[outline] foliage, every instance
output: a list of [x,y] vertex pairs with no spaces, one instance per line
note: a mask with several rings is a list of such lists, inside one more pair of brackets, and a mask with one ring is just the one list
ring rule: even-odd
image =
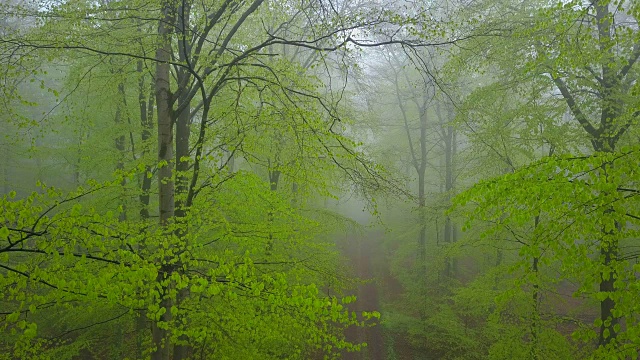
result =
[[[346,342],[343,331],[346,326],[361,326],[377,312],[366,313],[361,321],[344,306],[355,299],[342,295],[344,282],[335,270],[338,259],[330,243],[319,239],[334,230],[312,206],[319,196],[331,196],[347,182],[369,194],[395,186],[346,133],[348,111],[310,68],[330,62],[323,54],[345,47],[341,25],[351,29],[369,25],[368,11],[335,14],[325,12],[322,3],[203,2],[92,2],[72,1],[31,7],[9,4],[1,10],[20,19],[30,19],[27,25],[2,34],[2,50],[5,79],[22,85],[22,73],[53,95],[53,100],[24,102],[19,88],[4,88],[16,116],[2,121],[37,127],[42,133],[34,149],[39,171],[43,160],[54,168],[33,176],[64,184],[61,189],[45,186],[30,195],[7,194],[0,207],[3,304],[9,310],[4,314],[2,351],[8,358],[69,358],[89,353],[106,358],[170,356],[186,349],[178,358],[335,358],[343,351],[356,351],[365,345]],[[19,102],[45,109],[40,124],[32,114],[13,106]],[[273,48],[280,48],[301,53],[300,58],[277,55]],[[308,22],[301,14],[329,20]],[[332,296],[321,294],[318,289],[332,287]],[[311,55],[308,62],[301,61],[302,55]],[[271,177],[276,171],[283,180]]]
[[[308,270],[303,266],[317,262],[306,256],[322,250],[307,242],[317,225],[295,214],[287,200],[270,191],[263,182],[251,175],[241,173],[225,184],[220,196],[208,199],[219,205],[206,211],[197,211],[191,220],[190,245],[185,252],[176,255],[190,271],[176,278],[172,296],[186,288],[191,295],[188,301],[170,310],[175,319],[189,319],[183,323],[172,320],[164,324],[176,339],[186,333],[203,353],[229,358],[278,358],[283,355],[293,358],[304,358],[314,349],[322,349],[327,355],[343,348],[356,349],[360,347],[346,343],[335,330],[335,324],[357,324],[355,316],[343,307],[352,299],[321,296],[316,285],[298,281]],[[95,326],[98,335],[105,331],[99,323],[122,318],[133,320],[141,309],[146,317],[156,321],[163,310],[157,306],[161,294],[155,280],[165,267],[174,265],[161,261],[176,250],[182,240],[142,222],[120,222],[116,213],[87,204],[88,197],[100,202],[105,194],[116,189],[119,182],[100,184],[68,194],[46,187],[24,199],[3,198],[2,215],[2,275],[3,300],[8,311],[2,324],[5,333],[4,352],[20,358],[31,357],[26,351],[37,351],[40,358],[70,357],[84,347],[99,352],[93,331],[74,337],[78,330]],[[268,232],[280,238],[276,256],[268,257],[265,253],[264,240]],[[266,219],[267,208],[277,208],[279,216],[274,220]],[[67,315],[52,328],[51,317],[61,311]],[[130,350],[136,344],[125,343]]]
[[[625,319],[624,326],[617,326],[618,335],[613,344],[599,350],[596,356],[622,358],[632,355],[637,347],[635,304],[636,268],[633,252],[633,239],[638,237],[637,214],[638,205],[635,199],[637,179],[634,165],[638,156],[638,147],[624,147],[620,151],[611,153],[596,153],[589,156],[573,157],[568,155],[548,157],[502,177],[483,181],[457,198],[457,204],[462,205],[470,202],[476,205],[466,225],[471,226],[475,220],[491,222],[491,227],[482,233],[484,241],[493,242],[503,239],[517,243],[519,260],[516,266],[526,269],[534,258],[539,259],[541,266],[556,268],[562,273],[562,279],[570,279],[579,283],[574,295],[586,296],[596,301],[609,297],[616,300],[615,313],[617,317]],[[620,242],[621,255],[608,265],[603,263],[597,252],[602,243]],[[614,291],[598,291],[593,286],[601,276],[615,276],[616,287]],[[583,341],[590,342],[598,336],[592,326],[590,331],[581,331],[574,333]],[[524,278],[522,284],[553,283],[553,279],[544,281]],[[538,223],[533,227],[533,218],[539,218]],[[600,322],[596,320],[593,326],[600,327]]]

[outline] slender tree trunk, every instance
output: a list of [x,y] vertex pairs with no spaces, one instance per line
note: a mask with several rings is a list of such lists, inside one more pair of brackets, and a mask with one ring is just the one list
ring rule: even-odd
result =
[[[177,115],[176,126],[176,197],[175,201],[176,207],[175,212],[178,219],[184,218],[188,209],[187,200],[188,192],[188,188],[190,184],[189,168],[190,164],[189,141],[191,133],[190,130],[190,101],[187,90],[191,77],[187,70],[180,68],[177,73],[178,91],[178,108],[183,110]],[[189,21],[190,9],[187,2],[183,2],[178,8],[177,25],[179,32],[178,48],[179,60],[182,63],[186,63],[189,51],[189,41],[184,38],[189,36],[186,25]]]
[[[269,170],[269,174],[270,188],[271,191],[278,191],[279,180],[281,173],[279,170]],[[265,250],[267,255],[271,255],[274,245],[274,239],[273,232],[269,231],[267,243]],[[273,210],[270,210],[267,215],[267,221],[271,224],[274,220],[274,214]]]
[[230,175],[234,173],[235,171],[235,154],[232,152],[229,153],[229,159],[228,157],[227,164],[228,174]]
[[[599,290],[601,292],[613,295],[616,290],[615,282],[618,275],[614,267],[618,258],[619,244],[616,234],[621,228],[621,224],[616,221],[614,229],[609,231],[602,229],[602,237],[600,241],[600,258],[605,269],[600,274],[600,279]],[[602,323],[599,334],[599,345],[603,346],[607,346],[616,338],[617,334],[615,328],[620,319],[613,314],[616,305],[615,301],[609,296],[600,302],[601,319]],[[607,172],[611,165],[604,167],[602,176],[608,177]],[[609,209],[604,212],[609,213],[615,210]]]
[[[452,140],[451,169],[452,173],[451,178],[451,190],[455,189],[456,164],[457,146],[457,132],[453,128]],[[456,244],[458,237],[458,228],[456,224],[452,222],[452,235],[451,242]],[[453,267],[455,268],[456,263]]]
[[279,182],[279,180],[281,173],[279,170],[271,170],[269,171],[270,189],[272,191],[277,191]]
[[[617,258],[618,252],[618,241],[613,239],[609,241],[602,239],[600,247],[600,251],[604,266],[612,271],[600,273],[601,279],[599,286],[599,290],[608,294],[612,294],[616,291],[615,284],[617,273],[611,267],[613,263]],[[606,299],[602,300],[600,305],[602,325],[599,334],[599,345],[604,346],[608,345],[617,335],[615,325],[619,323],[619,319],[613,315],[613,311],[616,305],[615,301],[608,296]]]
[[536,281],[533,285],[533,289],[532,298],[534,306],[531,325],[531,340],[530,359],[534,360],[538,360],[538,354],[539,332],[540,325],[539,306],[539,293],[538,274],[538,270],[539,258],[534,256],[532,263],[532,272],[534,273]]
[[[612,48],[611,19],[608,1],[595,1],[596,14],[595,18],[600,45],[600,50],[606,54],[603,58],[600,66],[602,73],[602,104],[599,136],[593,139],[594,151],[613,152],[620,134],[612,134],[616,119],[622,114],[622,106],[621,101],[617,96],[621,86],[621,80],[611,64],[616,63]],[[615,290],[615,282],[617,275],[611,264],[617,260],[619,247],[615,233],[620,224],[616,224],[615,229],[608,233],[603,228],[603,235],[600,244],[600,253],[603,265],[610,271],[602,272],[599,287],[601,292],[605,292],[612,295]],[[613,311],[616,305],[611,296],[601,301],[601,317],[602,323],[599,336],[599,345],[606,346],[616,338],[615,326],[619,323],[619,319],[613,315]],[[602,176],[607,176],[607,167],[604,167]]]
[[420,231],[418,241],[418,246],[417,248],[418,254],[417,258],[419,262],[419,272],[422,277],[426,277],[426,254],[427,232],[427,228],[425,198],[425,175],[423,171],[418,174],[418,185],[419,189],[418,194],[419,205],[418,208],[420,227]]
[[298,193],[299,187],[298,183],[294,181],[292,184],[291,190],[292,194],[291,205],[294,209],[298,207]]
[[[150,146],[149,142],[152,136],[153,124],[154,97],[150,95],[147,102],[148,90],[145,82],[143,62],[140,59],[137,63],[137,70],[139,78],[138,87],[138,97],[140,118],[142,129],[141,135],[142,149],[141,157],[145,162],[145,157],[149,152]],[[141,186],[139,198],[140,206],[140,215],[141,219],[145,220],[149,219],[149,212],[150,192],[152,180],[151,178],[152,168],[149,164],[145,164],[144,168],[144,172],[141,177],[140,186]],[[155,86],[150,89],[154,92]]]
[[426,96],[425,98],[425,105],[421,108],[420,121],[420,160],[419,167],[416,169],[418,173],[418,203],[420,218],[420,233],[418,243],[418,248],[420,264],[420,274],[423,278],[423,281],[426,281],[426,256],[427,230],[426,207],[426,191],[425,184],[427,160],[427,115]]
[[[444,143],[445,147],[444,151],[445,163],[445,186],[444,190],[446,195],[446,199],[447,207],[450,203],[451,199],[451,192],[453,188],[453,178],[452,159],[453,153],[452,149],[453,135],[453,128],[449,126],[444,129]],[[453,242],[453,234],[451,218],[447,215],[445,215],[444,232],[444,239],[445,243],[450,244]],[[451,259],[448,256],[445,260],[445,276],[452,277],[454,274],[453,264]]]
[[[115,139],[115,147],[118,153],[118,159],[115,170],[124,171],[125,167],[124,161],[125,157],[125,136],[122,132],[123,116],[126,111],[125,104],[126,95],[124,82],[120,82],[118,85],[118,91],[122,97],[122,102],[117,105],[115,117],[115,125],[116,129],[120,134]],[[123,193],[120,203],[123,209],[119,214],[119,221],[126,221],[126,179],[124,176],[121,183]]]
[[[161,43],[156,53],[156,69],[155,86],[157,109],[158,133],[158,163],[159,221],[161,226],[167,226],[173,220],[175,211],[174,202],[174,182],[172,178],[174,161],[173,156],[174,140],[173,136],[172,95],[170,89],[170,73],[171,47],[170,38],[174,23],[172,1],[167,0],[162,5],[163,19],[159,22],[158,31]],[[152,360],[168,360],[170,352],[169,340],[167,334],[167,330],[157,323],[162,322],[169,322],[171,303],[169,296],[169,286],[167,278],[171,275],[171,268],[163,262],[159,267],[157,281],[161,284],[160,299],[160,307],[164,309],[164,313],[157,319],[152,322],[152,337],[155,348],[152,354]]]
[[[78,136],[77,158],[73,166],[73,181],[75,186],[80,186],[80,167],[82,156],[82,150],[84,134],[84,129],[82,125]],[[37,172],[38,181],[41,177],[41,160],[39,156],[36,159],[38,174]],[[38,144],[38,140],[36,138],[36,145]]]
[[[178,108],[183,110],[177,115],[176,128],[176,181],[175,218],[179,225],[176,234],[185,250],[188,245],[188,223],[186,218],[190,204],[188,203],[190,180],[189,172],[190,168],[190,141],[191,132],[190,128],[191,118],[190,114],[191,108],[187,90],[191,77],[188,71],[179,68],[177,75],[178,85]],[[188,41],[189,35],[186,24],[189,24],[190,8],[186,0],[178,7],[177,26],[179,31],[178,50],[180,63],[186,63],[190,50]],[[188,343],[188,337],[183,334],[179,340],[187,344],[175,345],[172,360],[181,360],[188,357],[192,350]],[[188,296],[188,289],[184,288],[178,292],[175,305],[180,306]]]
[[[530,356],[531,360],[538,360],[538,350],[539,336],[540,322],[539,305],[540,301],[539,278],[539,257],[533,257],[531,269],[534,275],[534,281],[532,295],[533,307],[533,311],[531,325],[531,343]],[[536,216],[534,220],[534,228],[538,228],[540,217]]]
[[[448,119],[442,115],[440,104],[436,103],[436,113],[439,119],[444,153],[444,171],[445,175],[443,192],[445,193],[446,206],[450,206],[451,198],[451,193],[454,187],[454,171],[455,141],[455,129],[446,123]],[[444,243],[449,244],[455,242],[455,227],[449,215],[445,215],[444,224]],[[447,278],[455,275],[455,262],[452,258],[446,257],[444,274]],[[453,113],[449,109],[448,114],[449,119],[453,118]]]

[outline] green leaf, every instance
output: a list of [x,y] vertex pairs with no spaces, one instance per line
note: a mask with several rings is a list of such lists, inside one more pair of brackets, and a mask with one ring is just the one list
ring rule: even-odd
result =
[[8,228],[5,226],[4,226],[0,228],[0,240],[7,240],[9,236],[10,232]]
[[16,323],[14,322],[18,321],[20,314],[20,312],[14,312],[7,315],[6,320],[9,322]]

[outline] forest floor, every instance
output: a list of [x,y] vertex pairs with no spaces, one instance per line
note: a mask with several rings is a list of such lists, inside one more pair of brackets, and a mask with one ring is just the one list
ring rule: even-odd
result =
[[[382,241],[384,234],[380,231],[367,231],[362,234],[349,236],[340,240],[338,244],[352,269],[352,275],[365,281],[359,284],[355,293],[357,300],[350,309],[359,313],[363,311],[382,311],[383,304],[398,300],[402,295],[403,289],[399,281],[391,274]],[[344,353],[342,359],[347,360],[375,360],[412,359],[413,355],[408,343],[403,339],[397,336],[392,337],[385,333],[385,328],[381,323],[374,326],[361,328],[352,327],[347,330],[346,336],[349,341],[358,342],[365,342],[369,345],[361,351],[356,353]]]
[[[352,275],[365,281],[359,284],[355,293],[357,301],[349,308],[359,314],[363,311],[380,311],[380,304],[378,284],[379,280],[375,278],[377,272],[374,266],[379,263],[384,254],[381,248],[378,234],[370,232],[349,237],[342,239],[339,245],[353,271]],[[347,340],[354,342],[366,342],[368,346],[361,351],[354,353],[344,353],[342,358],[346,360],[386,360],[382,325],[378,324],[370,327],[351,327],[346,331]]]

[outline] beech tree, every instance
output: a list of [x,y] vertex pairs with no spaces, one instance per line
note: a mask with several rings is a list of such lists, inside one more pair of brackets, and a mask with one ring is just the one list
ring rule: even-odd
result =
[[[401,17],[386,9],[355,2],[266,2],[259,0],[213,2],[166,1],[150,2],[47,2],[33,6],[4,4],[2,11],[31,25],[5,34],[1,40],[4,66],[11,71],[18,62],[31,76],[38,63],[71,64],[63,94],[54,83],[42,83],[62,103],[71,107],[59,118],[91,119],[99,128],[79,128],[79,150],[90,152],[106,148],[95,144],[98,140],[112,148],[114,156],[80,154],[70,160],[75,184],[89,183],[67,192],[40,183],[40,190],[26,197],[11,193],[4,195],[1,218],[2,286],[8,290],[2,301],[10,306],[2,328],[13,335],[3,343],[4,353],[19,357],[71,357],[87,350],[109,357],[120,357],[126,350],[94,347],[85,335],[77,336],[79,329],[100,329],[100,324],[119,322],[120,337],[130,331],[143,336],[123,346],[153,359],[214,358],[306,358],[319,352],[330,358],[343,349],[358,350],[362,345],[345,342],[340,327],[364,324],[342,306],[353,301],[352,297],[322,296],[307,269],[329,255],[311,240],[324,226],[298,212],[284,193],[273,191],[279,182],[275,174],[285,173],[312,191],[327,192],[330,180],[299,174],[332,164],[367,193],[395,187],[344,133],[348,118],[322,90],[324,84],[307,70],[325,61],[330,52],[381,43],[423,47],[430,44],[419,37],[397,39],[396,32],[421,20]],[[61,334],[46,326],[47,315],[67,310],[74,310]],[[247,170],[275,156],[267,182]],[[73,328],[73,320],[92,321],[77,315],[84,305],[97,310],[90,312],[103,320]],[[279,50],[302,50],[309,55],[300,65],[300,58],[283,56]],[[369,41],[365,32],[374,30],[383,40]],[[102,81],[101,94],[89,78],[98,75]],[[83,112],[75,105],[84,102],[80,92],[90,96]],[[82,168],[92,161],[97,170]],[[270,155],[262,146],[275,147]],[[157,147],[156,160],[148,155]],[[263,132],[274,134],[270,142]]]
[[[504,14],[509,12],[513,22],[509,23],[509,46],[497,42],[485,50],[492,62],[480,61],[503,70],[505,74],[533,86],[520,92],[521,101],[544,105],[547,109],[538,117],[525,118],[527,126],[541,136],[539,144],[547,143],[548,155],[532,165],[526,165],[530,160],[517,165],[496,144],[495,140],[483,135],[481,141],[493,152],[506,162],[515,174],[485,182],[475,187],[460,199],[479,203],[478,214],[494,224],[488,234],[496,238],[504,236],[520,244],[520,258],[533,265],[528,270],[535,309],[539,309],[541,288],[556,281],[538,278],[540,266],[559,267],[563,275],[580,283],[575,295],[584,294],[599,302],[600,317],[595,321],[599,349],[596,356],[623,358],[630,355],[623,350],[634,346],[634,336],[621,335],[620,331],[633,328],[634,318],[622,302],[629,290],[622,285],[632,266],[628,261],[630,256],[625,248],[631,219],[623,219],[634,214],[615,218],[613,206],[623,194],[619,189],[629,187],[616,181],[632,181],[628,169],[613,169],[621,164],[615,159],[626,156],[634,150],[619,151],[618,146],[629,142],[637,121],[637,101],[626,94],[634,87],[638,52],[637,11],[634,4],[598,1],[591,4],[572,2],[537,9],[539,4],[531,2],[483,8],[487,16],[499,15],[503,18],[486,26],[491,26],[504,21]],[[537,346],[536,330],[532,328],[530,357],[544,357]],[[590,189],[592,200],[581,201],[576,194],[584,187]],[[576,332],[583,340],[590,341],[594,333]],[[560,191],[561,183],[572,187]],[[511,62],[521,58],[522,65]],[[496,89],[504,86],[496,82]],[[619,323],[624,317],[625,327]]]

